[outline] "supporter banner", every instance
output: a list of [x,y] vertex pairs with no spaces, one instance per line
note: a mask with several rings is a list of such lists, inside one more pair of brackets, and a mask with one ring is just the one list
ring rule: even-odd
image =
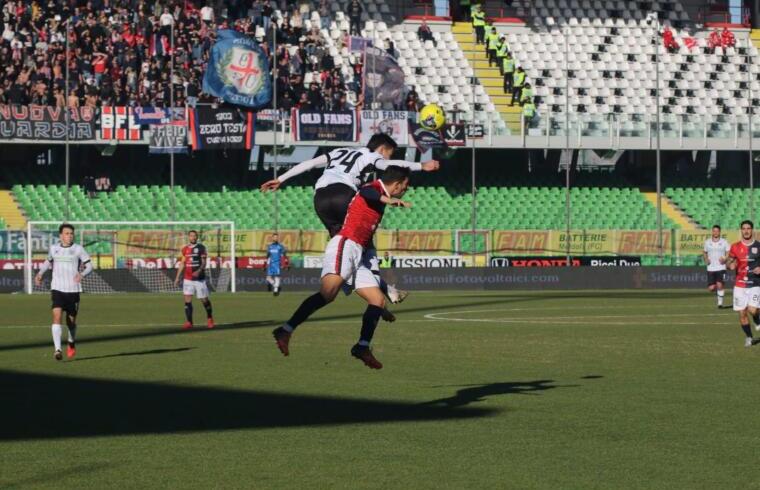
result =
[[269,75],[270,69],[267,55],[263,52],[256,40],[234,30],[225,29],[217,31],[217,40],[211,50],[209,61],[203,80],[203,92],[219,97],[229,103],[256,109],[266,106],[272,100],[272,83]]
[[254,128],[253,113],[235,108],[216,108],[209,106],[199,106],[194,109],[189,110],[190,142],[193,150],[248,149],[252,149],[254,138]]
[[467,262],[463,256],[394,256],[392,259],[392,267],[397,268],[447,268],[464,267],[468,265]]
[[392,137],[400,145],[404,145],[408,144],[408,113],[405,111],[376,111],[366,110],[360,112],[361,121],[360,125],[361,129],[360,143],[365,146],[374,134],[384,133]]
[[[28,106],[6,105],[0,105],[0,139],[9,139],[43,141],[60,141],[65,140],[67,131],[66,114],[64,108],[32,105]],[[96,113],[94,108],[86,107],[69,108],[68,134],[70,140],[78,141],[96,139]]]
[[296,110],[293,116],[295,120],[293,125],[295,128],[294,136],[296,141],[312,141],[316,140],[337,141],[357,141],[358,137],[358,123],[356,111],[321,112]]
[[349,51],[354,52],[363,52],[369,47],[373,47],[373,39],[365,38],[357,36],[350,36],[349,41]]
[[518,256],[493,256],[490,261],[491,267],[565,267],[569,266],[576,267],[584,266],[597,267],[611,266],[620,267],[641,266],[641,257],[571,257],[569,261],[566,257],[555,257],[533,256],[522,257]]
[[465,131],[463,124],[446,124],[442,129],[443,134],[446,145],[451,146],[465,146],[466,142]]
[[166,124],[150,125],[151,129],[149,147],[149,153],[155,154],[182,153],[187,153],[188,149],[187,144],[187,125],[185,121],[181,120]]
[[101,139],[108,140],[123,140],[138,141],[142,139],[142,133],[141,126],[136,121],[133,107],[121,107],[105,106],[101,108]]
[[473,139],[480,139],[484,138],[485,134],[485,130],[483,124],[468,124],[464,127],[466,127],[466,137]]
[[420,151],[426,151],[435,148],[446,148],[447,146],[442,133],[440,130],[433,131],[423,128],[413,121],[409,121],[409,130],[412,136],[413,141]]
[[405,90],[404,73],[395,58],[382,49],[368,46],[365,50],[365,58],[363,68],[363,91],[365,106],[370,107],[374,103],[396,106],[402,104]]
[[185,108],[180,107],[176,107],[170,110],[169,108],[160,108],[149,106],[145,107],[136,107],[133,109],[134,115],[134,119],[137,124],[145,126],[148,125],[167,124],[173,121],[185,121]]

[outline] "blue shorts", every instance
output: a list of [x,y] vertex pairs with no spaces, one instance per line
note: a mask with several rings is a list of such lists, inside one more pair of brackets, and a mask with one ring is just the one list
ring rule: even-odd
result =
[[281,268],[279,267],[268,267],[267,270],[267,275],[270,276],[277,276],[281,275]]

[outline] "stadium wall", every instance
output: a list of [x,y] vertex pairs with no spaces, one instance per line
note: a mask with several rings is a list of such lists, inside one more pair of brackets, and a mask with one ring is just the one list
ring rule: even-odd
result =
[[[495,268],[465,268],[453,270],[448,268],[392,269],[383,271],[388,283],[394,283],[400,288],[414,291],[431,290],[503,291],[514,290],[560,290],[633,289],[637,290],[660,289],[701,289],[707,286],[707,275],[704,267],[611,267],[593,268],[550,267],[546,268],[511,269]],[[319,288],[320,269],[296,269],[284,272],[281,285],[284,291],[313,291]],[[102,270],[95,273],[116,292],[151,292],[142,286],[146,280],[135,281],[130,270]],[[265,272],[252,270],[237,270],[237,290],[245,292],[266,292]],[[24,285],[23,271],[0,271],[0,293],[21,293]],[[149,273],[170,277],[173,271],[154,270]],[[177,291],[169,294],[181,294]]]

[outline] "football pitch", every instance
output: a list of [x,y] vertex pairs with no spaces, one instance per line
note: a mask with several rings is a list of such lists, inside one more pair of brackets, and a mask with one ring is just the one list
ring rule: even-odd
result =
[[[217,329],[179,330],[184,314],[179,295],[83,296],[76,361],[53,360],[48,296],[0,295],[0,488],[571,488],[760,488],[760,480],[753,470],[760,432],[753,422],[759,403],[760,346],[745,348],[735,312],[716,309],[713,295],[697,291],[589,292],[418,292],[393,309],[399,321],[378,327],[373,349],[386,368],[373,372],[348,354],[358,335],[363,304],[358,297],[340,298],[298,329],[291,342],[291,356],[285,359],[276,348],[270,331],[288,317],[307,293],[213,295]],[[206,320],[203,310],[196,301],[195,321]]]

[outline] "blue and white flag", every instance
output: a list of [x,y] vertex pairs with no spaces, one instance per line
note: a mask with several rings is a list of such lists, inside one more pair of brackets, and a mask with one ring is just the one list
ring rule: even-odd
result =
[[270,103],[272,96],[272,85],[268,60],[266,55],[255,40],[233,30],[219,30],[217,41],[212,48],[208,64],[203,81],[203,91],[214,96],[222,98],[226,102],[256,109],[263,107]]

